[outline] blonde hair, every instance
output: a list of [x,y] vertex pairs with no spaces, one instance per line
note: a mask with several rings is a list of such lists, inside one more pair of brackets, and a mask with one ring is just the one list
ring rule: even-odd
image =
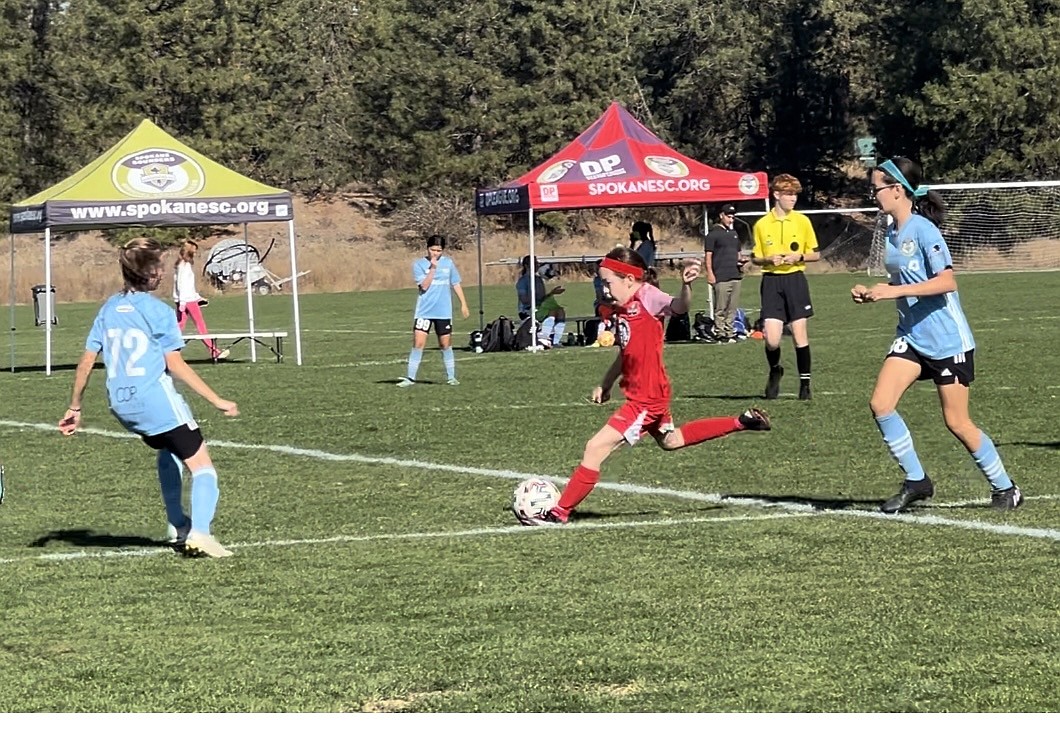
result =
[[125,292],[136,291],[148,291],[157,287],[157,276],[161,265],[163,250],[162,245],[152,238],[141,237],[129,240],[121,246],[119,254],[119,263],[121,268]]

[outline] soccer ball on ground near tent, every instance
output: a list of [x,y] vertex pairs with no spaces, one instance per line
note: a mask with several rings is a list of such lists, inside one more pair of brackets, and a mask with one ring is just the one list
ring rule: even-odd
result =
[[512,510],[516,518],[521,524],[529,525],[531,519],[541,516],[555,506],[559,501],[560,493],[553,483],[547,480],[535,477],[526,480],[519,484],[513,492],[512,501]]

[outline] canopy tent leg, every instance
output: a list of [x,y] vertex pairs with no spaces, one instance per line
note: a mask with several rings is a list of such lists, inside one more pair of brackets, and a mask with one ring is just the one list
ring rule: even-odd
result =
[[15,238],[14,233],[11,233],[10,240],[10,263],[9,296],[10,328],[9,337],[10,341],[11,363],[11,373],[15,371],[16,354],[15,335],[16,326],[15,313]]
[[480,331],[484,330],[485,325],[484,316],[483,272],[483,258],[481,228],[481,217],[476,214],[476,236],[477,248],[478,270],[478,291]]
[[536,297],[536,279],[537,269],[535,249],[534,211],[531,206],[528,211],[529,237],[529,255],[530,259],[529,274],[530,295],[531,345],[528,349],[532,351],[538,351],[543,349],[538,343],[537,337],[538,325],[536,319],[537,304]]
[[46,349],[45,362],[46,376],[50,376],[52,372],[52,300],[51,296],[52,282],[51,257],[51,230],[49,226],[45,230],[45,278],[44,309],[46,332]]
[[[713,285],[708,284],[708,312],[707,316],[710,320],[714,319],[715,308],[714,303],[714,290]],[[703,210],[703,224],[702,231],[704,240],[709,233],[708,207],[704,203]],[[704,268],[705,266],[705,254],[704,256]]]
[[293,219],[288,221],[288,228],[290,248],[291,271],[292,277],[292,290],[294,317],[295,333],[296,359],[296,365],[302,365],[302,352],[300,322],[300,313],[298,283],[298,273],[296,260],[295,237],[294,224]]
[[256,363],[256,348],[257,342],[254,337],[255,329],[255,323],[253,299],[253,291],[251,283],[251,274],[250,251],[248,235],[248,228],[246,222],[243,225],[243,238],[245,246],[246,265],[244,275],[244,279],[246,291],[249,329],[250,336],[249,341],[251,352],[251,361]]

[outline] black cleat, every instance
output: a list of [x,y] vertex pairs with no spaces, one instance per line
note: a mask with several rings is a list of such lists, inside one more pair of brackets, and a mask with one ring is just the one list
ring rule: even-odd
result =
[[1000,511],[1009,511],[1014,510],[1023,503],[1024,498],[1018,486],[1014,484],[1008,489],[1000,491],[993,491],[991,494],[991,505],[993,509]]
[[751,407],[739,415],[738,419],[744,430],[757,431],[769,431],[771,428],[771,421],[767,414],[762,410],[756,407]]
[[899,493],[894,496],[881,505],[880,510],[885,513],[898,513],[908,508],[911,504],[932,498],[934,494],[934,486],[930,479],[926,477],[919,481],[904,481]]
[[764,398],[768,400],[773,400],[778,398],[780,386],[780,381],[784,373],[783,366],[778,366],[771,368],[764,394]]
[[808,383],[800,385],[798,396],[798,400],[810,400],[812,397],[812,393],[810,385]]

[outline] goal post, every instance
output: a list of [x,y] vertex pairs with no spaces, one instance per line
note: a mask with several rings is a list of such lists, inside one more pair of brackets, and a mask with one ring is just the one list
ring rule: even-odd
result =
[[[940,194],[946,206],[945,218],[940,227],[958,271],[1004,272],[1060,270],[1060,181],[928,185],[929,189]],[[877,219],[866,267],[869,275],[886,276],[883,263],[887,217],[880,215]]]
[[[938,192],[946,205],[946,215],[940,229],[947,243],[956,268],[962,272],[1020,272],[1060,270],[1060,181],[1035,181],[962,184],[928,184],[929,189]],[[810,218],[817,231],[822,258],[835,268],[881,277],[887,276],[884,266],[885,240],[888,217],[874,206],[798,210]],[[748,234],[756,218],[766,212],[741,212],[738,220],[746,223]]]

